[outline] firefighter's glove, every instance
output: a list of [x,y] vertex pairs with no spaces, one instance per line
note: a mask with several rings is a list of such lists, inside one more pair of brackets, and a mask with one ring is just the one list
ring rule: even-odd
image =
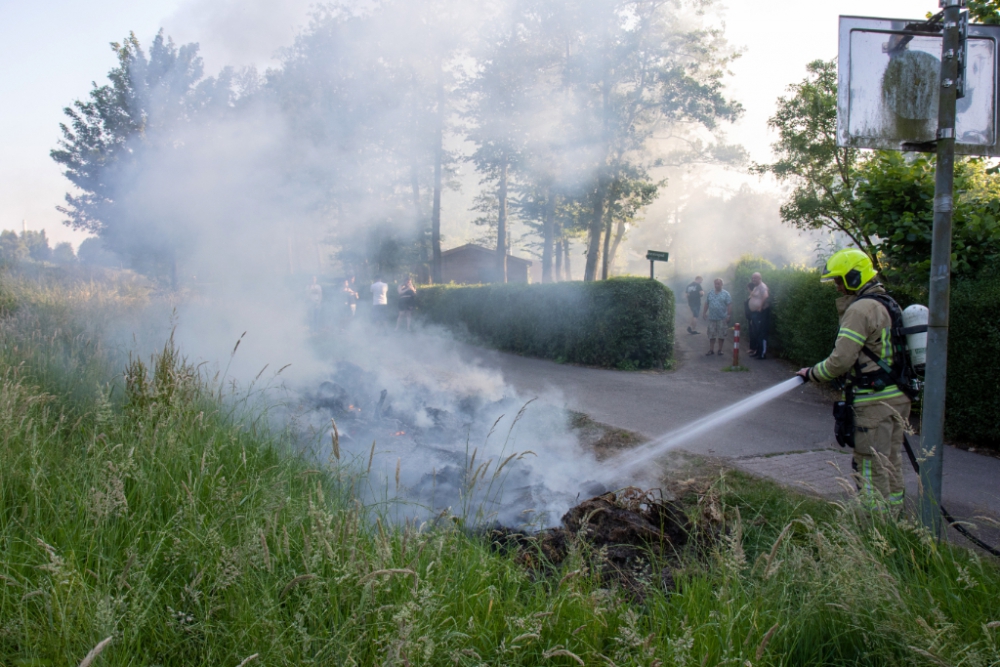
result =
[[810,374],[811,368],[803,368],[799,370],[796,374],[797,375],[807,382],[812,379]]

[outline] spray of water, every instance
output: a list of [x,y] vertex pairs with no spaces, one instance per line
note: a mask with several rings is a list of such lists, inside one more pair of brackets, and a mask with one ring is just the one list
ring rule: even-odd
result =
[[705,433],[739,417],[799,386],[804,380],[797,376],[786,381],[764,390],[659,437],[633,450],[613,461],[606,469],[609,476],[614,479],[619,479],[626,474],[648,463],[668,451]]

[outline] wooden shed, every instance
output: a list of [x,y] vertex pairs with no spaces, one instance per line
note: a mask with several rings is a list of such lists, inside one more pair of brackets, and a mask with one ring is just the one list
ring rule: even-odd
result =
[[[498,282],[496,267],[496,251],[474,244],[467,244],[442,252],[442,281],[446,283],[471,284]],[[508,282],[528,283],[531,261],[507,254]]]

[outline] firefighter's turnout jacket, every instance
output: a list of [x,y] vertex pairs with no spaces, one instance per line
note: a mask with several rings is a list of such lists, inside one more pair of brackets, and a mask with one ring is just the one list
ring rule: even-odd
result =
[[[882,389],[868,388],[854,388],[855,442],[854,464],[860,488],[871,507],[882,507],[881,500],[875,495],[874,490],[891,506],[900,506],[903,501],[902,452],[904,428],[909,416],[910,400],[896,384],[889,384]],[[879,283],[871,282],[854,295],[842,297],[837,301],[840,326],[834,349],[829,356],[808,371],[810,381],[829,381],[849,373],[858,365],[862,373],[876,372],[880,368],[861,348],[866,347],[887,363],[892,364],[891,316],[884,306],[874,299],[857,299],[866,294],[886,294],[885,289]],[[851,385],[851,375],[846,380]]]

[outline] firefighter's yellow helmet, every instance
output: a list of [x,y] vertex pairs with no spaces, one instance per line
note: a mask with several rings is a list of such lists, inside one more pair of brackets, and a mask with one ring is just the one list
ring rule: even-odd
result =
[[870,257],[864,252],[855,248],[845,248],[834,253],[827,261],[824,272],[821,278],[825,280],[831,280],[835,278],[841,278],[846,289],[850,291],[856,291],[866,284],[877,275]]

